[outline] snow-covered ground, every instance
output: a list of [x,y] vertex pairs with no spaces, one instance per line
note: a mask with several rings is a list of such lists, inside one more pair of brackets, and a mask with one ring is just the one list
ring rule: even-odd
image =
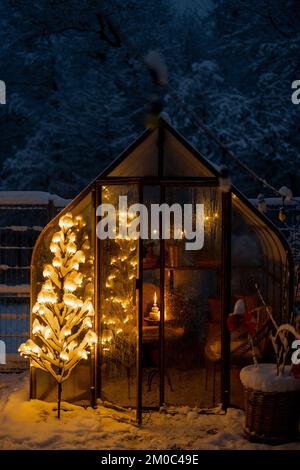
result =
[[235,409],[229,409],[226,415],[200,415],[194,410],[187,407],[177,408],[168,413],[161,413],[155,412],[145,415],[143,427],[139,428],[131,424],[120,421],[120,416],[117,412],[100,406],[96,411],[90,408],[86,409],[68,404],[64,405],[64,410],[60,422],[55,416],[54,405],[36,400],[28,401],[28,374],[0,374],[0,449],[151,449],[258,449],[300,449],[300,443],[292,443],[275,447],[250,443],[245,439],[242,428],[243,418],[243,412]]

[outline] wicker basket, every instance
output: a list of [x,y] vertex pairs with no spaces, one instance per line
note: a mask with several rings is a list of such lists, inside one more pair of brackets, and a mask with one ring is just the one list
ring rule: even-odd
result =
[[245,430],[250,441],[272,444],[277,444],[294,441],[298,440],[299,430],[300,400],[300,392],[273,392],[275,393],[258,391],[248,388],[244,388],[245,406]]

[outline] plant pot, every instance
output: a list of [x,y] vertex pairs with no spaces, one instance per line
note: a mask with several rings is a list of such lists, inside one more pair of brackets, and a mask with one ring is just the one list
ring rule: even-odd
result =
[[299,430],[300,402],[300,380],[289,375],[289,367],[286,367],[285,375],[276,376],[276,364],[261,364],[257,366],[248,366],[241,370],[241,380],[244,387],[245,411],[245,425],[244,429],[250,441],[265,443],[274,445],[298,440]]

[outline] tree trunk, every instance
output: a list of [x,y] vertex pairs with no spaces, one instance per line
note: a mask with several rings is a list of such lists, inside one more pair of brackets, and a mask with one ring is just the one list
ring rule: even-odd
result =
[[62,385],[59,381],[58,385],[58,389],[57,402],[57,418],[60,419],[61,405],[62,386]]

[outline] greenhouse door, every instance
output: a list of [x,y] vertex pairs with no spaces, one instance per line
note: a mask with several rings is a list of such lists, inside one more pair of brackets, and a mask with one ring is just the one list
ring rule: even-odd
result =
[[139,240],[120,235],[121,220],[127,224],[127,208],[123,205],[119,205],[121,195],[127,197],[128,207],[139,201],[139,186],[135,183],[125,182],[121,184],[107,181],[99,187],[98,197],[101,204],[111,204],[115,210],[116,220],[116,237],[99,240],[99,290],[100,318],[99,331],[100,351],[98,369],[98,386],[100,384],[100,396],[102,400],[125,408],[140,409],[138,405],[138,376],[139,372],[138,349],[138,336],[139,325],[137,280],[139,276]]
[[[150,204],[166,203],[170,209],[173,204],[179,204],[183,210],[186,204],[192,206],[192,221],[196,220],[196,204],[204,204],[204,247],[197,250],[186,250],[185,227],[176,226],[174,217],[170,217],[170,239],[151,239],[143,241],[142,286],[143,295],[142,308],[143,312],[142,343],[142,373],[143,407],[157,407],[163,404],[179,406],[184,405],[203,407],[210,407],[221,400],[221,288],[220,284],[221,274],[221,196],[217,187],[206,187],[205,180],[199,184],[184,181],[179,184],[175,183],[143,184],[143,201],[150,213]],[[218,352],[217,358],[209,354],[213,339]],[[167,223],[161,218],[161,224]],[[160,235],[163,227],[159,226]]]
[[[221,305],[223,270],[224,261],[222,257],[223,232],[222,197],[216,185],[207,186],[207,180],[173,182],[149,181],[145,179],[135,180],[122,178],[122,182],[107,180],[100,186],[99,203],[111,203],[117,216],[116,237],[99,241],[99,286],[100,320],[99,324],[100,352],[98,374],[101,398],[108,402],[135,409],[140,422],[142,409],[157,408],[164,403],[177,406],[184,405],[203,407],[210,407],[221,401],[222,354],[223,346]],[[192,228],[195,229],[198,206],[203,205],[202,219],[204,232],[204,244],[201,249],[187,250],[186,227],[176,225],[174,215],[169,215],[169,222],[160,215],[157,227],[150,218],[153,204],[160,205],[164,203],[170,208],[177,203],[182,209],[182,225],[186,204],[190,207]],[[128,227],[136,217],[135,213],[128,214],[128,208],[137,202],[142,203],[146,214],[144,219],[148,224],[147,238],[119,237],[119,217],[124,217]],[[170,224],[170,237],[162,236],[165,223]],[[119,196],[127,196],[127,207],[120,205]]]

